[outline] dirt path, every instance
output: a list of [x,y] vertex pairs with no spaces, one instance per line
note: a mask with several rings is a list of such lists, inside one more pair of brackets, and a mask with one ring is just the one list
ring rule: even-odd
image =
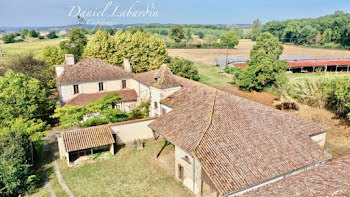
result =
[[[45,178],[45,187],[48,192],[49,192],[51,197],[56,197],[54,190],[53,191],[52,186],[46,175],[45,174],[44,180]],[[50,149],[48,143],[48,139],[44,139],[43,149],[43,153],[42,154],[50,152]]]
[[[51,133],[47,133],[46,139],[45,141],[47,145],[48,151],[50,151],[50,155],[52,156],[52,164],[54,168],[54,171],[60,185],[65,192],[69,197],[74,197],[74,195],[73,194],[65,183],[62,176],[57,162],[57,158],[55,154],[56,153],[58,148],[57,145],[57,139],[55,135],[55,132],[49,132]],[[49,143],[49,144],[47,143],[48,141]]]

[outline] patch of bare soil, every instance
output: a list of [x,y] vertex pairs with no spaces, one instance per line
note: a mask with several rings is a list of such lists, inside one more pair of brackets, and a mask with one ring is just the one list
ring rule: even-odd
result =
[[274,107],[273,103],[277,98],[276,96],[266,92],[247,92],[243,91],[236,87],[232,86],[229,86],[222,89],[223,90],[227,92],[229,92],[241,97],[257,102],[271,107]]

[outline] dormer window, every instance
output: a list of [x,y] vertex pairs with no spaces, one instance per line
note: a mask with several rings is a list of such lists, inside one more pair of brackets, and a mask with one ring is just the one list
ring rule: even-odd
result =
[[73,85],[73,93],[75,94],[79,94],[79,85]]
[[98,84],[99,88],[99,91],[103,91],[104,89],[104,87],[103,82],[99,82]]

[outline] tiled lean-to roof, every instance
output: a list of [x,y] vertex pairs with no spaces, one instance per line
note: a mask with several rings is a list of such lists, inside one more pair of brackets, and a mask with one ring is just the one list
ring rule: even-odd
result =
[[61,133],[65,147],[65,150],[68,152],[87,149],[102,146],[111,144],[115,143],[115,141],[110,130],[110,127],[107,125],[104,126],[90,127],[91,128],[73,130],[67,131]]
[[268,184],[257,189],[243,194],[243,196],[249,196],[253,197],[257,196],[264,197],[296,196],[320,197],[323,196],[350,196],[350,155],[337,159],[326,164],[304,172],[290,176],[271,184]]
[[176,77],[167,66],[167,65],[164,64],[158,69],[143,73],[134,75],[133,77],[137,80],[149,86],[157,87],[158,88],[163,89],[181,86]]
[[76,64],[72,65],[63,65],[64,69],[63,73],[57,78],[57,83],[62,84],[93,81],[106,80],[112,80],[124,78],[130,78],[131,74],[120,67],[109,64],[101,60],[97,59],[80,59]]
[[67,105],[68,104],[74,106],[78,105],[83,106],[91,102],[92,98],[94,100],[98,100],[103,98],[109,94],[118,93],[121,98],[122,96],[122,98],[121,102],[134,101],[136,101],[138,97],[138,96],[135,90],[133,89],[129,89],[131,90],[125,90],[113,91],[94,93],[84,94],[80,94],[65,102],[63,105]]
[[176,77],[183,88],[161,102],[174,108],[173,110],[154,121],[149,126],[168,140],[190,153],[196,156],[199,160],[203,169],[208,175],[220,194],[223,195],[256,185],[290,172],[328,159],[332,157],[309,137],[313,134],[328,131],[327,127],[248,100],[195,82]]

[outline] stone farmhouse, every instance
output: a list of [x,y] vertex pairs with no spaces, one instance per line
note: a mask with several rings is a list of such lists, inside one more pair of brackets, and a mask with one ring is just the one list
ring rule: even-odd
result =
[[[103,147],[113,152],[111,144],[123,142],[125,131],[129,136],[125,143],[132,141],[130,135],[135,134],[134,139],[146,139],[153,138],[155,143],[161,137],[175,146],[175,177],[197,196],[232,196],[248,194],[256,189],[294,175],[323,164],[332,157],[323,148],[328,128],[324,126],[248,100],[214,88],[186,79],[173,75],[168,67],[164,64],[160,69],[140,74],[133,74],[128,60],[124,62],[124,69],[110,65],[99,60],[91,59],[85,59],[75,62],[73,56],[67,55],[64,64],[56,67],[59,95],[61,104],[83,105],[89,102],[89,98],[98,99],[109,93],[119,93],[124,98],[120,103],[116,103],[117,108],[128,111],[143,101],[150,101],[150,119],[119,123],[78,130],[78,132],[67,131],[62,133],[59,139],[60,154],[62,158],[66,158],[69,164],[71,154]],[[104,137],[100,137],[100,131]]]

